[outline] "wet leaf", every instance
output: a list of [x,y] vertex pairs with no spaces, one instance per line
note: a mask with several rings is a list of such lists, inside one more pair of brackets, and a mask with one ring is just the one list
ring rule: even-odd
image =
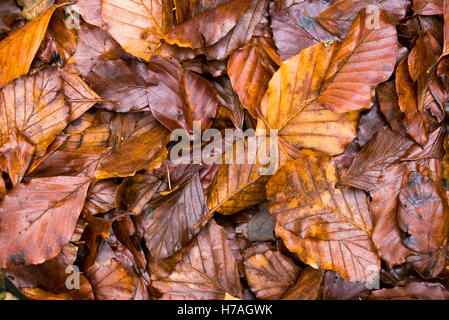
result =
[[[238,268],[226,237],[224,229],[220,227],[212,220],[208,224],[189,245],[180,262],[175,266],[173,271],[167,278],[159,280],[153,281],[152,285],[157,289],[163,293],[162,299],[223,299],[227,294],[238,298],[242,297],[242,289],[239,279]],[[219,266],[227,266],[223,269]]]
[[[76,290],[69,290],[66,286],[67,277],[74,272],[73,265],[74,265],[78,249],[72,244],[67,244],[62,249],[60,253],[55,257],[41,264],[36,265],[18,266],[13,266],[4,271],[6,276],[14,283],[16,287],[20,289],[29,297],[35,299],[73,299],[91,300],[94,298],[92,288],[89,282],[84,275],[80,275],[80,288]],[[68,274],[66,270],[70,271]]]
[[258,128],[278,129],[281,149],[280,153],[284,152],[294,157],[297,149],[306,148],[334,155],[342,153],[346,144],[352,141],[356,135],[356,128],[358,117],[358,112],[353,112],[338,114],[326,109],[315,101],[319,93],[321,82],[324,78],[329,62],[336,47],[335,45],[326,47],[321,44],[317,44],[304,50],[299,54],[285,61],[274,75],[269,83],[268,89],[261,103],[260,114],[263,120],[259,120]]
[[127,52],[146,61],[149,61],[153,53],[157,53],[160,46],[160,39],[164,34],[170,30],[172,23],[172,9],[168,1],[164,0],[140,0],[136,1],[128,0],[106,0],[101,2],[101,18],[104,23],[105,28],[111,35],[123,48]]
[[443,243],[446,240],[449,229],[449,213],[446,203],[442,200],[437,185],[428,177],[416,172],[411,172],[403,186],[399,196],[398,225],[405,236],[401,238],[404,245],[413,251],[421,253],[427,253],[437,250]]
[[357,188],[367,191],[371,190],[374,188],[377,181],[385,168],[398,159],[412,146],[412,141],[399,135],[388,128],[384,128],[365,146],[353,161],[350,166],[342,175],[339,180],[340,184]]
[[428,15],[443,14],[443,0],[413,0],[413,11],[414,11],[419,14],[424,15]]
[[238,93],[242,105],[250,112],[252,116],[257,117],[258,113],[258,109],[269,82],[277,69],[280,62],[274,44],[270,38],[263,37],[253,38],[250,44],[235,52],[230,58],[228,64],[228,71],[231,81],[233,89]]
[[86,272],[87,277],[91,283],[94,291],[95,298],[99,300],[133,300],[138,294],[138,277],[128,270],[119,259],[114,251],[109,246],[107,243],[103,242],[100,246],[96,261]]
[[323,300],[359,300],[364,299],[370,294],[370,290],[367,287],[368,283],[350,282],[342,278],[335,272],[330,271],[326,271],[324,275],[323,284]]
[[347,35],[333,56],[325,76],[317,102],[336,112],[344,112],[368,108],[371,102],[371,90],[378,84],[386,81],[393,72],[397,54],[397,36],[396,29],[387,16],[386,11],[381,9],[378,28],[368,28],[369,18],[363,10],[357,17]]
[[[18,131],[13,131],[7,142],[3,144],[0,150],[0,169],[2,173],[2,180],[1,185],[6,188],[7,183],[11,183],[10,188],[17,186],[22,180],[29,166],[34,153],[35,147],[23,136]],[[6,189],[0,190],[0,198],[6,193]]]
[[223,37],[222,39],[211,46],[201,49],[210,60],[215,59],[217,60],[226,58],[237,49],[242,47],[250,41],[251,37],[257,33],[258,24],[261,23],[267,10],[269,2],[268,0],[252,0],[251,4],[247,8],[243,14],[241,15],[234,28]]
[[189,178],[178,192],[173,192],[161,199],[157,200],[156,208],[147,212],[142,215],[141,223],[145,231],[145,237],[146,245],[152,256],[157,261],[169,257],[188,243],[200,230],[196,225],[204,216],[208,212],[205,199],[198,173]]
[[396,216],[399,205],[398,197],[401,190],[402,182],[406,166],[402,163],[395,163],[386,168],[382,173],[377,182],[375,187],[371,192],[372,201],[370,205],[374,225],[373,232],[373,241],[380,257],[385,261],[390,268],[395,265],[398,265],[405,262],[406,258],[413,253],[402,244]]
[[449,300],[449,295],[447,291],[441,284],[437,283],[413,282],[409,282],[402,286],[397,286],[391,289],[384,289],[373,291],[373,292],[368,299],[373,300]]
[[[43,155],[55,136],[66,127],[69,122],[75,119],[93,105],[98,97],[80,78],[55,68],[49,67],[30,75],[21,77],[2,88],[0,92],[3,97],[0,101],[1,111],[0,111],[2,126],[0,130],[3,143],[5,143],[12,131],[17,130],[36,146],[37,155]],[[72,98],[73,104],[66,103],[66,98],[69,102]],[[77,99],[81,103],[75,102]]]
[[396,20],[400,20],[404,18],[407,12],[407,9],[409,5],[409,0],[360,0],[337,0],[330,7],[318,16],[318,21],[330,32],[335,35],[341,36],[345,36],[357,15],[361,10],[367,13],[373,14],[372,10],[366,9],[370,4],[378,8],[383,9],[389,13],[390,17]]
[[64,14],[64,8],[58,8],[55,12],[50,21],[46,35],[37,54],[39,58],[48,62],[54,61],[58,57],[65,62],[74,54],[77,45],[78,37],[76,29],[68,29],[66,23],[66,18]]
[[4,0],[0,5],[0,36],[3,38],[4,33],[8,33],[12,30],[11,28],[15,22],[19,20],[22,16],[19,8],[14,0]]
[[309,267],[308,267],[302,271],[298,278],[297,282],[282,296],[282,300],[319,300],[321,295],[321,290],[324,272],[323,270],[319,270]]
[[[175,44],[181,47],[188,47],[194,49],[198,49],[206,46],[210,46],[215,44],[229,33],[236,24],[239,18],[251,4],[252,0],[232,0],[217,7],[204,12],[176,27],[163,37],[166,42],[171,44]],[[210,28],[210,24],[212,21],[216,24],[216,28]]]
[[416,89],[417,91],[416,85],[412,80],[408,71],[407,58],[404,58],[400,63],[397,69],[396,76],[396,89],[399,97],[398,102],[400,109],[405,115],[403,122],[407,132],[418,144],[422,145],[426,143],[428,138],[428,123],[424,119],[422,112],[419,112]]
[[215,115],[218,102],[215,91],[211,83],[202,77],[195,73],[187,70],[183,70],[180,64],[175,59],[166,59],[155,56],[151,59],[149,66],[149,81],[152,85],[148,89],[149,93],[148,102],[155,118],[163,124],[167,129],[172,130],[179,128],[187,129],[191,134],[193,131],[193,121],[201,121],[202,132],[211,126],[211,120]]
[[[48,24],[53,13],[58,6],[53,6],[19,29],[12,33],[7,37],[0,41],[0,64],[1,68],[0,75],[0,87],[4,86],[8,83],[22,75],[26,74],[29,70],[33,59],[38,50],[42,40],[43,40]],[[23,50],[23,48],[27,48],[27,50]]]
[[289,250],[297,253],[302,260],[313,267],[337,271],[345,279],[351,281],[363,281],[373,272],[380,267],[380,262],[371,239],[372,233],[372,222],[368,199],[364,192],[354,189],[336,189],[334,186],[337,180],[334,167],[330,163],[328,158],[309,158],[297,159],[286,164],[272,177],[267,185],[267,197],[270,203],[269,209],[275,220],[276,225],[275,229],[276,235],[282,238]]
[[271,15],[272,17],[271,26],[275,43],[279,50],[279,54],[282,60],[286,60],[291,57],[297,54],[303,49],[320,42],[325,43],[331,43],[339,39],[328,31],[321,25],[316,17],[323,11],[329,7],[329,2],[322,0],[317,1],[305,1],[288,7],[282,10],[273,10]]
[[278,251],[273,251],[269,250],[262,253],[256,254],[246,259],[244,263],[246,276],[249,286],[258,299],[267,300],[279,299],[295,282],[301,269],[295,265],[293,261]]
[[[0,206],[0,237],[2,245],[0,257],[0,266],[6,267],[10,265],[21,265],[38,264],[55,257],[60,251],[64,245],[68,243],[74,230],[85,199],[90,179],[75,177],[60,177],[32,179],[29,183],[19,185],[5,196]],[[43,246],[33,246],[34,243],[43,243]],[[46,232],[50,227],[53,232]]]

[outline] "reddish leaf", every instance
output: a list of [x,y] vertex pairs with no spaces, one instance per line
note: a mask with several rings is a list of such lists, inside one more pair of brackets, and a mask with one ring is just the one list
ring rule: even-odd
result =
[[155,118],[171,131],[177,128],[182,128],[188,130],[191,134],[193,131],[193,121],[201,121],[202,132],[211,126],[211,120],[215,115],[218,102],[214,89],[210,82],[195,73],[182,69],[181,65],[173,59],[164,59],[154,55],[149,64],[149,81],[152,85],[148,89],[149,91],[148,102]]
[[244,263],[246,276],[249,286],[258,299],[269,300],[279,299],[295,282],[301,269],[295,265],[293,261],[279,252],[269,250],[262,253],[256,254],[246,259]]
[[152,256],[157,261],[169,257],[188,243],[200,230],[196,225],[204,216],[208,212],[205,199],[198,174],[196,172],[191,178],[187,180],[179,191],[172,192],[168,195],[162,198],[157,200],[154,210],[144,213],[141,218],[142,227],[145,231],[144,235],[145,237],[146,245]]
[[[187,251],[183,254],[182,259],[174,268],[172,273],[167,278],[153,281],[152,285],[157,289],[163,293],[162,299],[223,299],[226,294],[239,298],[242,296],[242,290],[239,278],[238,268],[226,237],[226,232],[212,220],[208,224],[198,235],[188,247]],[[226,268],[219,267],[226,266]]]
[[[55,257],[60,251],[64,245],[68,243],[74,230],[85,199],[90,179],[74,177],[33,178],[28,184],[21,184],[5,196],[0,206],[0,237],[1,241],[0,264],[3,268],[12,265],[19,265],[38,264]],[[33,246],[37,243],[41,243],[45,245]],[[47,232],[49,228],[53,232]]]
[[[230,32],[237,22],[239,18],[245,11],[251,3],[251,0],[232,0],[218,7],[209,10],[204,12],[176,27],[163,37],[165,41],[171,44],[175,44],[181,47],[188,47],[194,49],[202,48],[204,46],[210,46],[216,43]],[[216,28],[211,28],[211,22],[216,24]]]
[[449,230],[449,212],[446,204],[441,197],[440,192],[436,184],[428,177],[416,172],[411,172],[405,182],[399,195],[398,226],[405,236],[401,238],[404,245],[413,251],[421,253],[428,253],[436,250],[442,246],[447,237]]
[[402,286],[397,286],[391,289],[384,289],[373,291],[369,298],[371,300],[449,300],[449,294],[445,288],[441,284],[437,283],[409,282]]
[[230,58],[228,64],[228,71],[232,86],[238,94],[242,104],[250,113],[254,117],[258,117],[258,110],[264,94],[268,87],[268,84],[277,68],[280,61],[273,43],[271,39],[266,37],[253,38],[248,45],[233,54]]
[[355,187],[364,190],[369,191],[373,189],[378,179],[386,167],[401,157],[408,149],[413,144],[410,140],[399,135],[387,128],[384,128],[364,147],[353,161],[350,166],[342,175],[339,180],[339,184]]
[[274,40],[278,49],[279,54],[282,60],[286,60],[291,57],[297,54],[303,49],[320,42],[327,43],[331,43],[339,38],[333,35],[324,28],[316,17],[323,11],[329,7],[329,2],[323,0],[313,1],[308,0],[301,3],[290,6],[282,10],[272,10],[271,15],[272,19],[271,24]]

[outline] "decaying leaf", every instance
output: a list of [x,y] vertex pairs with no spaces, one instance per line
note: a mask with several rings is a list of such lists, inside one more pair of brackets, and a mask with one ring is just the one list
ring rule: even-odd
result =
[[437,283],[411,282],[402,286],[398,286],[391,289],[385,289],[377,290],[372,293],[369,298],[371,300],[449,300],[449,295],[446,290],[441,284]]
[[188,243],[200,230],[196,225],[204,216],[208,212],[205,199],[198,174],[197,173],[185,182],[179,192],[173,192],[161,199],[157,200],[156,208],[143,214],[141,219],[142,227],[145,231],[145,240],[148,249],[155,260],[160,260],[169,257]]
[[101,18],[107,30],[112,36],[123,48],[127,52],[144,60],[149,61],[153,53],[157,53],[160,46],[160,39],[165,33],[169,31],[172,23],[172,9],[168,1],[162,0],[140,0],[136,1],[130,0],[106,0],[101,2]]
[[278,251],[274,251],[268,250],[263,253],[255,254],[244,261],[246,277],[249,285],[251,289],[259,299],[268,300],[279,299],[295,282],[300,271],[299,267],[295,265],[293,261],[283,255]]
[[425,253],[431,252],[437,250],[447,238],[449,226],[449,221],[447,205],[440,194],[437,185],[428,177],[416,172],[411,172],[404,184],[399,196],[398,225],[400,229],[405,235],[402,239],[402,243],[414,252]]
[[[242,291],[236,262],[226,237],[224,229],[218,226],[214,221],[210,221],[206,227],[201,231],[182,256],[182,260],[175,266],[173,271],[167,278],[159,280],[153,281],[152,285],[157,289],[163,293],[162,299],[223,299],[227,294],[238,298],[242,298]],[[226,268],[220,268],[220,266],[226,266]]]
[[281,59],[285,60],[297,54],[303,49],[320,42],[325,43],[330,43],[340,39],[324,28],[316,17],[323,11],[329,7],[329,2],[322,0],[316,1],[305,1],[288,7],[282,10],[273,10],[271,25],[275,42],[278,48]]
[[373,189],[378,179],[386,167],[401,157],[413,143],[409,140],[399,135],[387,128],[384,128],[364,147],[353,161],[350,166],[342,175],[339,180],[340,184],[357,188],[368,191]]
[[42,13],[24,26],[11,34],[0,42],[0,64],[1,68],[0,75],[0,88],[16,78],[27,73],[44,36],[49,22],[53,13],[58,6],[55,5]]
[[[176,27],[164,36],[164,40],[171,44],[175,44],[181,47],[188,47],[194,49],[198,49],[204,46],[210,46],[216,43],[230,32],[246,9],[251,4],[251,0],[232,0],[217,7],[204,12]],[[217,23],[217,28],[210,28],[209,25],[210,21]]]
[[272,177],[267,185],[267,197],[270,202],[269,209],[275,219],[276,225],[275,229],[276,235],[281,237],[290,251],[297,252],[302,261],[314,267],[336,271],[345,279],[351,281],[363,281],[380,267],[380,262],[372,240],[372,222],[368,199],[364,192],[354,189],[338,189],[334,187],[337,181],[335,170],[328,158],[317,158],[307,157],[289,162]]
[[345,146],[355,138],[358,115],[357,111],[340,114],[336,114],[315,102],[330,59],[336,46],[334,45],[326,47],[320,43],[303,50],[299,54],[285,61],[274,75],[269,83],[267,91],[261,103],[260,115],[265,120],[259,120],[258,128],[277,129],[280,140],[280,145],[287,154],[292,154],[291,148],[296,149],[301,147],[323,152],[334,155],[342,153]]
[[[154,117],[170,130],[181,128],[193,133],[193,121],[201,121],[202,132],[211,126],[211,120],[215,115],[218,102],[214,89],[211,83],[202,77],[193,72],[187,70],[183,70],[180,64],[175,59],[166,59],[155,56],[151,60],[149,66],[149,82],[153,84],[149,88],[150,93],[148,97],[148,103],[153,113]],[[167,109],[167,102],[172,107]]]
[[325,272],[323,270],[319,270],[309,267],[308,267],[302,271],[297,281],[282,297],[283,300],[318,300],[321,296],[323,276]]
[[0,299],[71,300],[162,300],[173,299],[266,300],[448,299],[449,277],[449,138],[449,0],[75,0],[1,0],[0,13]]
[[246,46],[232,55],[229,60],[228,67],[228,71],[231,82],[234,89],[239,95],[242,105],[256,118],[258,109],[263,96],[267,88],[268,83],[276,70],[280,60],[275,50],[274,44],[270,38],[261,37],[254,39]]
[[[5,196],[0,206],[0,235],[1,243],[0,266],[4,268],[10,265],[20,265],[39,264],[56,256],[64,245],[68,243],[74,230],[85,199],[90,179],[77,177],[61,177],[31,179],[29,183],[21,184]],[[50,227],[53,232],[46,232]]]

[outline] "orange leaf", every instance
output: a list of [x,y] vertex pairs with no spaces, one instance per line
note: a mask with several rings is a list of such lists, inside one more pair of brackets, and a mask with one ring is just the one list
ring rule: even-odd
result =
[[0,88],[18,77],[27,73],[34,58],[44,37],[48,24],[53,13],[59,6],[55,5],[47,10],[7,37],[0,42]]

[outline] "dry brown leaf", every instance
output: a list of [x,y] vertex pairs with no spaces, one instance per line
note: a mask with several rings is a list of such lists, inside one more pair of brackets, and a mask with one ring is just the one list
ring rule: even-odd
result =
[[379,255],[386,263],[389,268],[405,262],[407,257],[413,253],[403,245],[401,241],[400,234],[397,224],[396,214],[399,206],[398,196],[401,189],[403,176],[405,171],[405,165],[402,163],[394,163],[385,169],[377,182],[375,187],[371,192],[372,199],[370,206],[374,225],[372,238]]
[[416,172],[411,172],[404,184],[399,194],[399,208],[397,216],[398,226],[405,236],[402,239],[402,243],[412,251],[420,253],[427,253],[435,251],[445,244],[449,230],[449,213],[446,201],[442,199],[443,195],[434,181],[426,176]]
[[373,300],[449,300],[449,294],[445,288],[440,283],[420,282],[409,282],[404,285],[395,287],[391,289],[385,289],[377,290],[372,292],[368,299]]
[[[180,47],[188,47],[194,49],[198,49],[207,46],[213,45],[228,34],[236,24],[240,17],[251,4],[252,0],[232,0],[217,7],[204,12],[176,27],[163,37],[166,42],[170,44],[174,44]],[[211,28],[210,26],[211,21],[215,23],[217,27]]]

